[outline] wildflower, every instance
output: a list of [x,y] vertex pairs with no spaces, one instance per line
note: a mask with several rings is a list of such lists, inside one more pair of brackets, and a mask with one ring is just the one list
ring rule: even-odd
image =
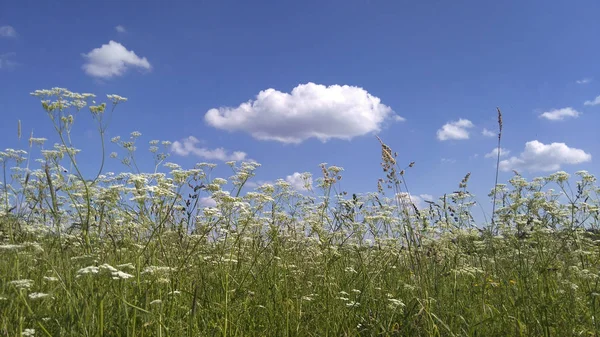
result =
[[107,98],[113,102],[113,104],[117,104],[122,102],[126,102],[127,100],[127,98],[119,96],[120,95],[113,94],[111,95],[107,95]]
[[345,304],[347,305],[345,306],[350,307],[356,307],[360,306],[360,303],[359,302],[351,301]]
[[126,272],[119,271],[117,270],[116,272],[112,272],[111,275],[112,275],[112,279],[126,279],[133,278],[134,276],[130,274],[124,273]]
[[142,274],[155,274],[168,272],[174,270],[174,268],[162,266],[147,266],[142,272]]
[[135,269],[135,266],[131,263],[126,263],[128,264],[123,264],[117,265],[118,268],[123,269]]
[[400,300],[393,298],[388,298],[389,303],[388,306],[391,309],[395,309],[399,307],[405,307],[405,304]]
[[106,270],[110,272],[117,272],[118,270],[110,265],[109,265],[105,263],[98,267],[101,269]]
[[169,162],[166,163],[162,165],[172,170],[180,170],[181,168],[181,166],[175,163]]
[[226,180],[222,178],[216,178],[212,180],[212,184],[220,185],[224,185],[227,184],[227,180]]
[[98,274],[99,272],[99,268],[95,266],[89,266],[87,267],[81,268],[81,269],[77,271],[77,276],[75,277],[79,277],[83,275],[90,274]]
[[50,296],[49,294],[37,292],[33,292],[35,293],[31,293],[28,295],[30,299],[34,300],[37,299],[44,298]]
[[561,183],[566,181],[569,179],[570,175],[567,173],[563,171],[559,171],[550,175],[549,179],[558,182],[556,183]]
[[26,336],[34,336],[35,334],[35,329],[27,328],[28,329],[24,329],[22,333],[20,334],[25,337]]
[[15,251],[24,247],[23,245],[5,244],[7,245],[0,245],[0,251]]
[[301,299],[305,301],[309,301],[307,302],[313,301],[314,298],[311,296],[314,296],[314,294],[311,294],[307,296],[303,296]]
[[10,281],[9,284],[14,285],[16,288],[21,289],[27,289],[32,287],[34,283],[33,280],[27,279],[20,279],[22,280],[18,280]]

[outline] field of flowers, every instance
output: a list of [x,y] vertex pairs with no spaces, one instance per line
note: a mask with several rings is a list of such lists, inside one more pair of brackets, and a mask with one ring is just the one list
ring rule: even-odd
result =
[[[283,180],[251,189],[247,186],[259,164],[253,162],[229,163],[234,174],[226,179],[209,177],[214,165],[201,163],[189,170],[167,161],[170,142],[151,141],[149,145],[157,167],[153,173],[139,172],[135,161],[137,131],[126,141],[114,137],[111,141],[122,148],[121,161],[131,170],[123,173],[103,173],[104,159],[95,175],[84,177],[77,164],[78,151],[71,142],[71,130],[75,122],[74,111],[90,110],[104,144],[108,114],[127,99],[109,94],[109,104],[87,105],[95,96],[56,89],[34,91],[61,141],[36,160],[29,157],[32,148],[44,145],[45,138],[29,138],[30,151],[8,149],[0,153],[2,176],[0,191],[0,336],[597,336],[600,329],[597,314],[600,308],[600,235],[598,186],[594,177],[583,170],[574,178],[561,171],[529,182],[516,172],[507,185],[497,184],[488,195],[495,204],[493,217],[484,224],[475,224],[470,211],[476,203],[468,189],[469,174],[458,184],[457,190],[418,210],[408,197],[404,172],[413,166],[399,167],[391,148],[381,141],[383,175],[378,192],[364,195],[347,194],[337,186],[343,172],[342,168],[322,165],[322,176],[316,179],[319,198],[299,193]],[[199,201],[208,195],[217,202],[215,207],[203,207]],[[230,192],[223,188],[228,182],[235,187]],[[102,153],[102,158],[120,156]]]

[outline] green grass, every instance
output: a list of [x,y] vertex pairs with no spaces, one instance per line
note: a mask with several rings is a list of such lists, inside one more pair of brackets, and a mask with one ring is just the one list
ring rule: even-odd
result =
[[[470,213],[476,201],[467,188],[468,176],[458,185],[461,189],[418,211],[408,198],[386,198],[388,183],[393,195],[407,193],[405,172],[399,169],[389,147],[382,143],[382,160],[386,176],[378,193],[352,197],[337,188],[342,169],[323,166],[323,176],[316,181],[321,193],[299,194],[283,181],[257,187],[252,194],[245,185],[258,165],[250,163],[232,165],[233,176],[228,179],[236,188],[230,192],[222,191],[223,180],[210,178],[211,165],[200,165],[188,171],[168,163],[169,173],[137,173],[134,157],[136,134],[127,142],[114,141],[125,149],[122,161],[136,173],[98,176],[93,180],[61,172],[60,160],[76,165],[67,152],[69,120],[57,126],[64,146],[43,154],[45,161],[40,169],[28,170],[30,158],[13,150],[0,153],[5,169],[12,160],[11,182],[4,174],[0,211],[0,336],[26,336],[34,329],[37,336],[597,336],[600,328],[596,318],[599,297],[600,235],[593,230],[598,228],[598,188],[594,177],[582,171],[573,193],[568,176],[561,172],[529,182],[515,174],[508,187],[500,184],[490,195],[497,203],[492,226],[474,224]],[[210,194],[218,206],[204,209],[197,201]],[[50,115],[64,112],[50,103],[43,106]],[[153,150],[158,168],[168,156]],[[78,97],[54,90],[53,94],[77,101]]]

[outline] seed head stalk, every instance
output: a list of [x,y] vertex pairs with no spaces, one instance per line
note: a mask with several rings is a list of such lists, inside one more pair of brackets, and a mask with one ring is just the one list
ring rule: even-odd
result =
[[498,178],[499,172],[499,168],[501,152],[501,142],[503,125],[501,109],[497,106],[498,118],[498,123],[499,131],[498,135],[497,156],[495,179],[494,192],[493,197],[492,214],[491,218],[492,232],[496,236],[498,233],[498,228],[495,223],[495,213],[497,193]]

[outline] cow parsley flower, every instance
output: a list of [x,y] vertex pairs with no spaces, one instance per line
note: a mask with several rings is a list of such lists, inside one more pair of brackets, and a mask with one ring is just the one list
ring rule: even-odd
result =
[[29,279],[20,279],[22,280],[18,280],[10,281],[9,284],[14,285],[16,288],[21,289],[27,289],[32,287],[34,283],[34,281]]
[[98,274],[100,270],[98,267],[94,266],[90,266],[82,268],[81,269],[77,271],[77,276],[75,277],[79,277],[88,274]]
[[112,275],[112,279],[126,279],[133,278],[134,276],[130,274],[120,271],[117,270],[116,272],[112,272],[111,275]]
[[35,336],[35,329],[27,328],[22,331],[21,335],[25,337],[31,336]]
[[43,298],[50,296],[49,294],[37,292],[33,292],[28,295],[29,298],[33,300]]

